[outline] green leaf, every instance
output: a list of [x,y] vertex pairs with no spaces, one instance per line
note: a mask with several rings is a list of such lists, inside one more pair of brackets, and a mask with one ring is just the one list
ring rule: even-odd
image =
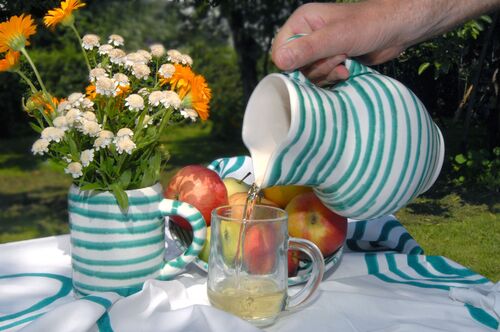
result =
[[418,71],[418,75],[421,75],[430,65],[430,63],[428,62],[424,62],[426,63],[423,63],[419,66]]
[[119,205],[122,212],[126,212],[128,209],[129,204],[128,199],[128,197],[124,190],[120,187],[120,185],[115,183],[110,186],[115,197]]
[[126,170],[126,171],[122,173],[119,179],[119,181],[121,185],[122,188],[126,188],[129,186],[131,179],[132,173],[131,175],[131,170]]
[[80,154],[78,150],[77,146],[75,142],[72,138],[68,137],[68,141],[71,155],[74,160],[79,160]]
[[101,185],[98,183],[89,183],[80,187],[80,190],[84,191],[95,190],[102,189]]
[[30,122],[29,124],[34,131],[40,134],[43,130],[42,128],[34,123]]
[[480,17],[481,20],[490,24],[492,23],[492,21],[491,17],[487,15],[484,15]]
[[463,154],[459,154],[455,156],[455,162],[457,162],[459,164],[464,164],[467,160]]
[[500,147],[495,147],[493,150],[493,154],[496,156],[500,156]]

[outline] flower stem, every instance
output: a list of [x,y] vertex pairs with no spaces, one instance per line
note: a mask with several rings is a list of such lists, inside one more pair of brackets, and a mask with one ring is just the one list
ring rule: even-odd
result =
[[82,40],[74,24],[71,24],[69,25],[75,34],[77,38],[83,54],[86,63],[89,71],[91,70],[91,68],[89,60],[86,52],[84,48],[83,47]]
[[31,81],[25,74],[18,70],[16,70],[15,73],[19,74],[26,82],[30,87],[32,92],[35,93],[38,91]]
[[19,51],[25,56],[33,70],[40,86],[45,97],[54,109],[55,111],[56,107],[56,106],[53,102],[51,97],[46,88],[36,67],[34,63],[25,48],[24,47]]
[[48,93],[43,82],[39,73],[36,67],[28,53],[25,48],[22,48],[21,51],[24,56],[25,56],[33,70],[42,90],[44,94],[48,95]]

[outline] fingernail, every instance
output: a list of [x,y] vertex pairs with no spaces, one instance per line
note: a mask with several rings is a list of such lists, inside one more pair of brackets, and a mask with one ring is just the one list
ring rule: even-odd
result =
[[277,51],[277,64],[281,69],[286,70],[293,69],[293,66],[295,61],[293,52],[290,48],[283,47]]

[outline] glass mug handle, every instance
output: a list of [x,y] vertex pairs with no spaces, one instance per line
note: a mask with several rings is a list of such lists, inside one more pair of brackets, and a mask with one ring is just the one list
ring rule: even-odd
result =
[[164,261],[164,264],[160,271],[159,279],[170,279],[183,271],[184,267],[196,258],[203,247],[206,239],[207,228],[205,220],[199,211],[193,206],[185,202],[168,199],[163,199],[158,206],[162,216],[179,216],[185,219],[191,226],[193,230],[193,239],[191,244],[184,251],[181,255],[168,261]]
[[304,287],[298,292],[288,298],[288,302],[286,308],[288,310],[292,310],[303,304],[314,294],[323,278],[325,267],[323,256],[317,246],[310,241],[304,239],[294,238],[293,237],[289,239],[289,248],[301,251],[308,255],[311,259],[312,263],[312,267],[310,276]]

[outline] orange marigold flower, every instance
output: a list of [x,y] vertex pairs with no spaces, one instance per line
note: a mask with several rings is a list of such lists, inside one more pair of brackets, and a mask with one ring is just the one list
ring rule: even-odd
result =
[[163,78],[161,81],[161,85],[170,84],[171,89],[178,93],[179,97],[183,99],[189,91],[191,86],[191,83],[195,77],[194,73],[190,67],[178,64],[174,64],[175,71],[170,78]]
[[32,112],[36,110],[41,111],[49,115],[53,113],[57,107],[61,100],[57,99],[56,97],[50,96],[50,100],[41,92],[37,92],[31,96],[28,100],[26,105],[29,112]]
[[0,53],[6,52],[10,50],[18,51],[26,46],[30,45],[29,38],[32,35],[36,33],[36,26],[33,19],[32,20],[31,15],[24,15],[19,16],[12,16],[8,21],[0,23]]
[[9,51],[6,55],[4,59],[0,59],[0,72],[10,71],[18,67],[20,58],[20,52],[14,51]]
[[62,1],[60,7],[49,10],[47,14],[44,17],[44,23],[48,28],[53,28],[60,23],[67,25],[72,24],[74,19],[72,14],[74,10],[85,6],[86,4],[78,0],[66,0]]
[[196,111],[202,120],[207,120],[209,113],[209,104],[211,97],[211,91],[204,77],[198,74],[193,80],[190,93],[191,97],[191,102],[192,106]]
[[51,101],[53,102],[45,101],[44,104],[44,112],[47,114],[51,114],[56,110],[58,105],[60,101],[59,99],[55,97],[51,97]]
[[86,87],[86,93],[87,97],[91,100],[94,100],[96,97],[96,86],[94,84],[90,84],[90,85]]
[[131,89],[130,85],[122,86],[123,85],[118,85],[117,97],[118,96],[125,97],[130,93]]

